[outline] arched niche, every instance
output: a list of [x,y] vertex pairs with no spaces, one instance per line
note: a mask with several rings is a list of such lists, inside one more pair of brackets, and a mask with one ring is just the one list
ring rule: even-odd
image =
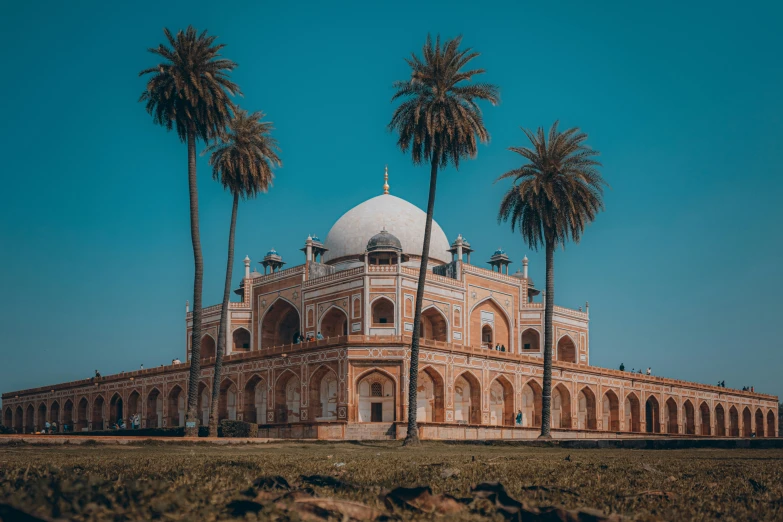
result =
[[579,391],[577,398],[577,428],[584,430],[593,430],[597,429],[597,425],[596,404],[595,395],[591,389],[586,386]]
[[186,394],[182,388],[178,385],[174,385],[169,392],[168,399],[168,426],[172,427],[185,425],[185,417],[186,409],[185,400]]
[[466,371],[459,375],[454,382],[454,409],[455,421],[459,423],[475,424],[476,425],[481,424],[481,387],[477,378],[470,372]]
[[257,375],[253,375],[246,383],[244,391],[244,397],[243,420],[252,423],[263,424],[267,422],[267,381]]
[[388,375],[378,370],[373,370],[360,377],[357,382],[358,412],[358,422],[394,422],[396,409],[396,393],[394,380]]
[[446,342],[449,340],[449,330],[447,318],[437,307],[431,306],[422,312],[421,319],[421,338],[437,341]]
[[251,336],[250,331],[243,327],[237,327],[232,333],[232,352],[237,353],[248,352],[251,348]]
[[389,299],[383,296],[375,299],[371,304],[372,327],[377,327],[394,326],[395,322],[395,310],[394,303]]
[[604,395],[602,403],[602,422],[604,430],[609,431],[620,432],[620,426],[619,398],[613,390],[608,390]]
[[444,400],[444,382],[441,374],[429,366],[419,371],[417,381],[417,422],[443,422],[445,417]]
[[533,352],[540,351],[541,346],[540,337],[540,333],[536,330],[532,328],[527,328],[529,329],[524,330],[521,337],[521,344],[522,352]]
[[490,425],[513,426],[515,421],[514,404],[514,394],[513,385],[506,377],[501,375],[491,382],[489,391],[490,393]]
[[347,313],[339,307],[332,306],[321,318],[318,331],[323,337],[330,338],[342,336],[348,334],[348,323],[349,321]]
[[556,360],[564,362],[575,363],[577,362],[577,353],[576,346],[573,340],[570,336],[566,335],[559,339],[557,346],[557,354]]
[[635,393],[631,392],[626,397],[624,403],[625,421],[626,431],[634,433],[638,433],[641,432],[640,401]]
[[561,383],[553,388],[551,403],[551,428],[571,429],[571,399],[570,394],[566,386]]
[[530,379],[522,388],[521,398],[522,402],[522,427],[540,427],[542,420],[542,387],[537,381]]
[[288,301],[282,298],[278,298],[268,307],[261,320],[261,349],[275,347],[294,343],[294,335],[300,332],[300,318],[299,313],[294,305]]
[[279,376],[275,385],[275,394],[276,422],[300,422],[301,418],[301,382],[298,376],[289,370],[286,370]]
[[337,420],[338,384],[338,379],[336,371],[332,367],[325,365],[321,365],[311,376],[309,389],[310,395],[311,419],[318,421],[332,421]]
[[[505,311],[493,298],[488,298],[473,307],[470,314],[470,344],[476,347],[493,348],[497,345],[501,345],[506,347],[506,351],[512,351],[512,344],[510,323]],[[487,340],[487,333],[491,333],[491,340]]]

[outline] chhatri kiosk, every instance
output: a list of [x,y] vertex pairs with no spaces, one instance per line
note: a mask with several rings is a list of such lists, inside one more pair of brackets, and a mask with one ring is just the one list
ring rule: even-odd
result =
[[[407,392],[413,316],[425,219],[423,210],[389,193],[387,182],[383,193],[347,211],[333,226],[324,240],[310,236],[303,245],[300,264],[287,268],[283,256],[272,248],[261,260],[263,271],[250,270],[251,260],[245,257],[245,275],[236,291],[240,301],[230,303],[227,353],[221,383],[212,382],[221,304],[204,308],[201,350],[202,368],[199,386],[199,411],[206,424],[212,386],[220,386],[219,417],[259,423],[261,436],[334,439],[376,439],[404,437],[408,407]],[[422,318],[417,411],[422,439],[515,439],[536,437],[540,428],[543,367],[543,302],[528,273],[526,257],[519,272],[509,273],[510,258],[499,248],[488,258],[488,269],[473,264],[474,248],[462,235],[450,242],[438,223],[433,223]],[[587,303],[583,309],[554,308],[552,431],[554,437],[706,436],[710,437],[777,436],[778,397],[590,366],[589,311]],[[183,426],[189,364],[185,363],[6,393],[2,397],[3,424],[30,433],[49,420],[79,431],[105,429],[119,419],[139,412],[146,427]],[[191,344],[192,314],[187,312],[185,334],[188,358]],[[515,425],[516,411],[523,412],[522,426]]]

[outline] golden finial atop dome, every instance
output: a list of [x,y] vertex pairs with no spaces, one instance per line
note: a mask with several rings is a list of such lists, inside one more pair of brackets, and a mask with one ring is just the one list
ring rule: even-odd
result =
[[389,194],[388,173],[388,165],[386,165],[385,168],[384,180],[384,184],[383,188],[384,190],[383,194]]

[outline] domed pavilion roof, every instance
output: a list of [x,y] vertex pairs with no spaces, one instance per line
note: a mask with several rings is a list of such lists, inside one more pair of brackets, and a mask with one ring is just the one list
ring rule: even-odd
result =
[[[327,236],[324,244],[329,249],[324,258],[325,263],[349,256],[363,255],[368,246],[368,241],[384,229],[391,235],[397,238],[404,254],[421,255],[426,217],[425,212],[405,200],[389,194],[384,194],[368,200],[356,206],[344,214],[333,226]],[[451,260],[451,255],[448,251],[450,246],[445,234],[439,225],[433,220],[429,255],[432,260],[446,263]]]
[[402,251],[402,247],[399,239],[384,229],[382,231],[371,238],[368,242],[366,248],[368,252],[383,250],[389,250]]

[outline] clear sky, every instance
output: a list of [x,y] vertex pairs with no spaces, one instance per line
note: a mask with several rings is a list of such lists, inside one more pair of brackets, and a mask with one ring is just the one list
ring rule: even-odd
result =
[[[606,210],[585,233],[582,243],[556,253],[556,302],[573,308],[591,302],[591,364],[609,367],[651,367],[656,375],[736,387],[783,395],[783,353],[780,332],[783,242],[782,170],[779,155],[783,141],[783,8],[780,2],[664,2],[650,3],[470,2],[237,2],[230,5],[190,1],[137,4],[117,2],[5,2],[0,27],[6,43],[0,50],[4,73],[0,86],[0,333],[0,390],[5,391],[89,377],[97,367],[105,374],[166,363],[185,354],[185,302],[192,293],[192,255],[189,236],[185,145],[154,123],[137,100],[145,84],[137,72],[158,62],[145,49],[164,41],[162,28],[204,27],[228,45],[224,54],[239,64],[233,78],[244,90],[243,108],[265,111],[275,124],[284,162],[270,193],[239,207],[234,284],[239,282],[246,253],[256,262],[273,246],[292,266],[301,262],[300,248],[309,232],[324,236],[343,211],[381,192],[384,165],[389,164],[391,193],[425,207],[429,172],[400,153],[386,127],[392,113],[392,82],[408,75],[403,58],[421,47],[428,32],[457,36],[481,53],[476,63],[488,70],[483,79],[501,86],[502,104],[484,109],[492,141],[457,171],[450,167],[440,176],[435,217],[451,241],[459,232],[469,238],[482,262],[500,245],[510,254],[516,270],[527,253],[535,282],[543,285],[543,254],[527,251],[520,237],[496,222],[497,205],[507,185],[492,182],[520,161],[507,147],[526,144],[519,127],[549,126],[555,119],[588,132],[590,145],[601,151],[607,181]],[[204,305],[220,302],[231,200],[210,177],[205,158],[198,159],[202,241],[205,255]]]

